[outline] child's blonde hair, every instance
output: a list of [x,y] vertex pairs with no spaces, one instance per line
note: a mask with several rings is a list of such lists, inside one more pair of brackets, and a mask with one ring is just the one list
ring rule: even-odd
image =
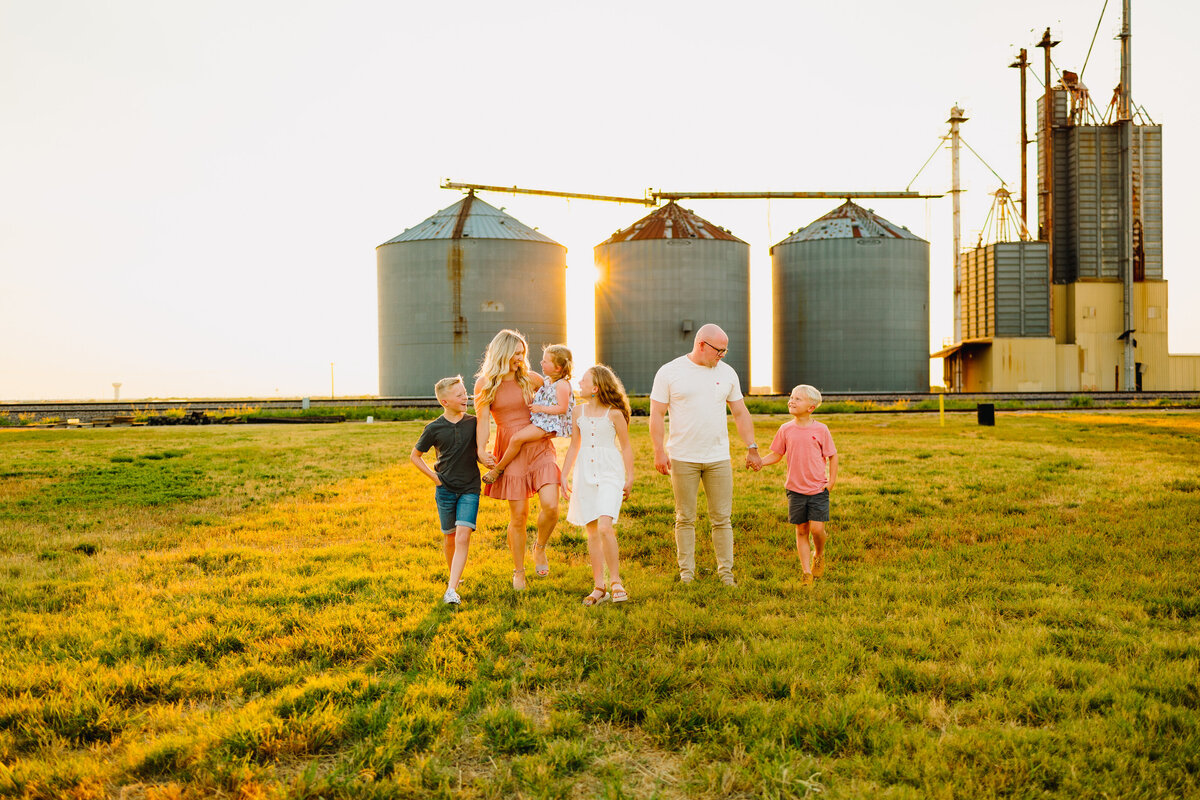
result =
[[596,396],[599,402],[604,406],[619,409],[628,424],[631,416],[630,404],[623,383],[607,365],[597,364],[586,371],[591,373],[593,383],[597,391]]
[[475,406],[492,404],[497,390],[504,376],[509,372],[511,360],[518,350],[523,347],[526,355],[516,367],[515,378],[527,402],[531,400],[534,390],[529,377],[528,348],[525,338],[516,330],[505,329],[498,332],[488,345],[483,361],[476,375],[485,384],[475,397]]
[[815,387],[805,384],[794,387],[796,388],[792,391],[799,390],[806,394],[815,405],[819,407],[823,400],[821,393]]
[[557,379],[570,380],[572,375],[572,368],[573,364],[571,351],[566,345],[560,344],[552,344],[544,347],[544,352],[560,370],[560,374]]
[[465,383],[461,375],[454,375],[456,376],[447,377],[440,379],[435,385],[435,396],[440,401],[449,390],[456,385]]

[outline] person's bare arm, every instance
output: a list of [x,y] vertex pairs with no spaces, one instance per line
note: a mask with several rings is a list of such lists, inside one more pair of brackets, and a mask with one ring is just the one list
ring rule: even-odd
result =
[[573,412],[571,441],[566,454],[560,476],[560,487],[564,496],[569,499],[571,494],[571,476],[581,444],[581,436],[577,421],[582,410],[578,405]]
[[420,471],[433,481],[436,486],[440,486],[441,482],[440,478],[435,471],[428,466],[423,457],[423,453],[414,447],[410,453],[410,462],[414,464]]
[[476,383],[474,389],[475,406],[477,421],[476,426],[477,448],[477,460],[492,468],[495,464],[495,459],[487,450],[487,445],[490,438],[490,403],[480,403],[479,398],[484,386],[484,380],[480,379]]
[[623,488],[623,498],[627,500],[630,495],[634,478],[634,466],[633,451],[629,439],[628,423],[622,412],[614,409],[609,411],[609,416],[613,423],[616,433],[618,443],[621,448],[625,472],[625,482]]
[[828,458],[829,468],[829,477],[826,489],[832,489],[836,483],[838,468],[838,456],[836,453]]
[[747,449],[746,466],[755,471],[759,470],[762,465],[762,460],[755,446],[753,419],[745,405],[744,399],[728,402],[738,433]]
[[654,463],[657,471],[665,475],[670,474],[671,464],[664,445],[665,427],[665,417],[667,409],[667,404],[651,399],[650,404],[649,429],[654,452]]
[[761,466],[769,466],[778,463],[784,458],[783,454],[777,453],[773,450],[761,458]]

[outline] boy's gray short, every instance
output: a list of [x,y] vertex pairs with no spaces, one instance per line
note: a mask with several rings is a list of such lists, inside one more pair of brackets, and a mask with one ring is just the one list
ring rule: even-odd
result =
[[827,522],[830,518],[829,491],[825,489],[815,495],[805,495],[788,489],[789,513],[788,521],[792,524],[800,524],[812,521]]

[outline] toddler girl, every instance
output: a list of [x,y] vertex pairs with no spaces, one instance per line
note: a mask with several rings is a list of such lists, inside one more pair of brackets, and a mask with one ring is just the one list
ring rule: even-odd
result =
[[485,484],[492,484],[503,474],[504,470],[518,455],[523,445],[544,438],[559,436],[566,437],[571,435],[571,413],[574,407],[574,396],[570,383],[572,360],[571,352],[565,345],[557,344],[545,347],[540,365],[545,379],[541,388],[537,390],[532,399],[531,412],[531,423],[523,428],[514,435],[500,460],[482,479]]
[[[633,481],[633,454],[628,435],[630,406],[622,383],[606,365],[596,365],[585,372],[580,381],[581,396],[587,401],[574,409],[571,441],[562,470],[561,488],[570,501],[567,518],[570,523],[585,526],[592,569],[594,590],[583,600],[584,605],[593,606],[606,601],[621,602],[628,600],[628,594],[621,583],[618,550],[614,527],[623,500],[629,497]],[[586,454],[580,461],[579,478],[572,493],[571,473],[581,450]],[[604,569],[607,565],[610,581],[607,591],[604,585]]]

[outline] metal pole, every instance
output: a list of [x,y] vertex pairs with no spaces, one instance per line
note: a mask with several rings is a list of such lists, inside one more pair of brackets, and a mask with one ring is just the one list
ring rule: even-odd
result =
[[692,192],[665,192],[655,191],[650,194],[655,200],[714,199],[931,199],[939,198],[943,195],[927,195],[911,191],[775,191],[721,192],[700,191]]
[[1123,286],[1123,354],[1122,387],[1125,392],[1136,390],[1134,342],[1133,257],[1133,218],[1132,117],[1131,78],[1131,0],[1124,0],[1122,28],[1120,33],[1121,47],[1121,84],[1118,111],[1118,129],[1121,179],[1120,186],[1120,270]]
[[1041,41],[1037,46],[1044,49],[1044,80],[1043,123],[1040,135],[1044,138],[1043,156],[1045,160],[1042,171],[1044,183],[1040,191],[1043,200],[1044,218],[1044,227],[1039,226],[1039,239],[1047,242],[1049,282],[1048,304],[1049,332],[1051,337],[1055,337],[1054,280],[1055,266],[1054,235],[1054,203],[1055,197],[1054,186],[1055,180],[1053,134],[1055,108],[1051,80],[1051,49],[1060,42],[1052,40],[1048,26]]
[[1026,48],[1020,48],[1018,60],[1010,65],[1010,68],[1018,68],[1020,72],[1020,111],[1021,127],[1020,134],[1021,156],[1021,216],[1024,226],[1028,229],[1027,208],[1027,148],[1029,141],[1027,134],[1027,114],[1026,85],[1028,61]]
[[334,386],[334,362],[331,362],[330,365],[331,371],[331,400],[335,397]]
[[960,260],[961,244],[960,197],[960,139],[959,124],[968,120],[963,109],[956,105],[951,108],[949,120],[952,157],[952,187],[950,192],[952,196],[953,222],[954,296],[954,329],[956,342],[963,341]]
[[583,199],[638,204],[652,206],[657,204],[656,200],[646,197],[642,198],[588,194],[524,188],[513,186],[509,187],[503,186],[452,182],[448,179],[441,184],[441,188],[448,189],[468,190],[473,193],[477,191],[487,191],[512,194],[525,194],[573,199]]

